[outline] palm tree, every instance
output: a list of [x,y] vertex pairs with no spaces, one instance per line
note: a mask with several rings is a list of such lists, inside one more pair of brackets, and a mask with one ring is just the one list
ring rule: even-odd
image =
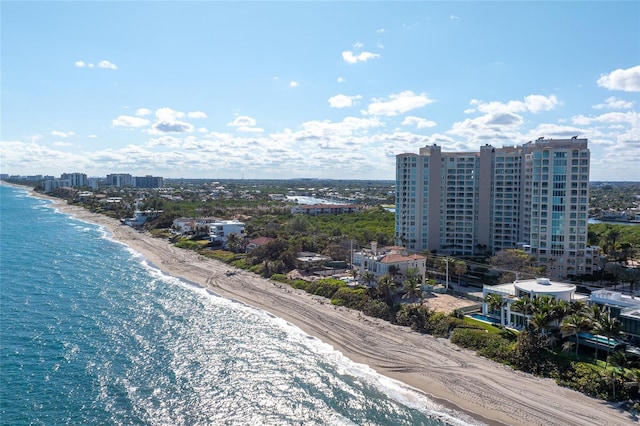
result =
[[403,298],[409,299],[418,298],[422,301],[422,289],[420,283],[410,279],[408,279],[403,282],[403,289],[404,293]]
[[570,314],[571,310],[571,306],[569,302],[565,300],[559,299],[553,302],[551,306],[552,315],[553,319],[554,319],[561,323],[566,316]]
[[382,296],[385,302],[389,307],[393,307],[393,295],[397,288],[394,279],[391,275],[388,274],[383,276],[379,279],[378,284],[376,288],[378,294]]
[[[621,331],[621,325],[620,321],[616,318],[612,318],[609,312],[608,312],[602,316],[599,321],[594,324],[594,330],[596,333],[607,337],[608,349],[610,346],[610,340],[620,335]],[[605,363],[605,369],[608,364],[608,357]]]
[[388,275],[391,276],[394,281],[396,276],[400,271],[400,270],[398,266],[393,264],[388,267]]
[[549,325],[552,320],[551,311],[540,311],[533,314],[530,319],[530,325],[533,329],[542,334],[546,336],[546,330],[549,326]]
[[530,299],[527,295],[516,300],[511,304],[510,309],[511,311],[523,314],[525,318],[525,322],[528,323],[528,316],[532,311],[533,308]]
[[364,272],[362,276],[362,280],[369,286],[371,286],[371,283],[375,281],[375,275],[371,272],[367,270],[367,271]]
[[458,277],[458,285],[460,286],[461,275],[462,275],[466,274],[468,269],[467,266],[466,262],[460,260],[456,260],[454,264],[454,271]]
[[587,310],[587,306],[585,302],[580,300],[574,300],[570,302],[571,307],[570,314],[581,314],[581,315],[585,314]]
[[592,328],[588,318],[575,313],[564,318],[561,327],[562,333],[564,337],[574,335],[576,339],[576,358],[578,357],[579,345],[579,334],[588,331]]
[[484,300],[488,305],[489,309],[493,311],[500,310],[500,315],[501,325],[504,326],[504,320],[503,307],[505,306],[506,302],[500,294],[496,293],[490,293],[485,296]]
[[403,284],[403,289],[405,293],[402,298],[413,298],[418,297],[422,301],[422,281],[417,268],[409,268],[405,273],[406,278]]
[[351,269],[350,273],[354,281],[356,280],[359,274],[359,270],[357,269]]
[[[624,377],[625,370],[629,363],[624,351],[620,350],[610,354],[607,358],[607,362],[611,364],[614,368],[612,372],[613,399],[615,400],[615,376],[618,374],[622,374]],[[620,368],[620,371],[616,370]]]

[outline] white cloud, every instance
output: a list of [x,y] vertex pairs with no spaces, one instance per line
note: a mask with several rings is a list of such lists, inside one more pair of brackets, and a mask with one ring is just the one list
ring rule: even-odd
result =
[[72,143],[64,141],[57,141],[53,143],[54,146],[65,147],[74,145]]
[[403,120],[402,125],[414,125],[419,129],[435,127],[438,124],[434,121],[428,120],[423,118],[412,116],[408,116]]
[[207,114],[201,111],[195,111],[193,112],[188,112],[187,116],[194,119],[207,118]]
[[125,127],[142,127],[147,125],[151,122],[147,119],[132,116],[120,115],[115,119],[111,121],[114,126]]
[[51,132],[51,136],[52,135],[65,138],[76,135],[75,134],[73,131],[67,132],[58,131],[55,130]]
[[198,132],[203,133],[207,133],[208,131],[208,129],[203,127],[199,128],[198,127]]
[[109,61],[105,60],[103,60],[98,63],[98,67],[100,68],[107,69],[111,69],[116,70],[117,68],[117,66],[113,63]]
[[[97,64],[97,68],[117,70],[117,66],[113,63],[104,59]],[[82,60],[79,60],[75,62],[75,66],[81,68],[87,67],[90,68],[95,68],[95,65],[92,63],[87,63]]]
[[494,101],[486,103],[475,99],[470,100],[470,105],[476,106],[478,111],[490,114],[499,113],[511,113],[526,112],[526,111],[534,113],[551,110],[560,104],[555,95],[551,95],[547,97],[542,95],[529,95],[524,98],[524,101],[514,100],[504,103],[498,101]]
[[411,91],[405,91],[398,94],[393,94],[389,96],[389,100],[374,99],[372,103],[368,107],[366,114],[388,116],[395,116],[409,111],[415,109],[423,107],[433,102],[425,93],[415,94]]
[[595,116],[588,116],[580,115],[572,117],[572,123],[579,125],[589,125],[594,123],[611,124],[621,123],[622,124],[630,124],[640,128],[640,113],[628,111],[630,112],[611,112]]
[[151,114],[153,112],[149,109],[145,108],[140,108],[136,110],[136,115],[139,116],[147,116]]
[[98,136],[94,134],[90,134],[88,137],[92,139],[96,139]]
[[342,56],[343,60],[350,64],[354,64],[358,62],[365,62],[371,59],[379,58],[380,54],[373,53],[365,51],[360,53],[356,55],[351,51],[343,51]]
[[633,107],[633,102],[615,98],[616,97],[608,97],[604,103],[593,105],[592,108],[597,109],[629,109]]
[[264,128],[254,127],[241,126],[236,128],[236,131],[246,133],[260,133],[264,132]]
[[194,126],[189,123],[184,122],[175,120],[173,121],[159,121],[155,123],[152,127],[151,134],[168,133],[188,133],[193,132]]
[[376,32],[379,34],[385,33],[387,31],[383,28],[379,28],[381,29],[377,29]]
[[166,147],[174,149],[180,148],[182,144],[181,140],[175,137],[171,136],[164,135],[156,138],[151,138],[147,143],[147,147]]
[[181,118],[185,116],[184,112],[177,111],[167,107],[163,107],[156,110],[155,114],[157,119],[160,121],[164,121],[169,122],[174,121],[178,118]]
[[365,46],[364,45],[364,44],[358,41],[358,42],[355,43],[353,47],[355,49],[360,49]]
[[248,116],[239,116],[235,118],[233,122],[227,123],[228,126],[235,127],[237,132],[250,133],[260,133],[264,132],[264,129],[255,126],[257,121],[253,118]]
[[289,84],[290,87],[296,87],[300,84],[299,83],[295,81],[291,81]]
[[255,126],[256,122],[257,121],[253,118],[248,116],[238,116],[233,120],[235,121],[226,124],[229,126],[236,127],[249,126],[247,127]]
[[343,83],[347,81],[346,80],[344,77],[341,76],[337,78],[337,82],[339,83]]
[[354,105],[354,101],[358,100],[362,98],[362,96],[358,95],[353,96],[349,96],[341,94],[332,97],[327,100],[332,108],[341,108],[350,107]]
[[450,15],[450,19],[452,20],[456,20],[460,19],[460,17],[455,15]]
[[602,75],[597,81],[597,85],[611,90],[618,90],[630,92],[640,92],[640,65],[625,69],[618,69],[606,75]]

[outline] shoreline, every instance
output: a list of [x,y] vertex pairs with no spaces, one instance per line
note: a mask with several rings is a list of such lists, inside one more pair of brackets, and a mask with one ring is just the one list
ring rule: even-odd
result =
[[[551,379],[538,378],[509,368],[451,344],[448,340],[420,334],[375,318],[365,317],[359,312],[331,305],[328,300],[260,277],[215,260],[205,258],[194,252],[177,248],[168,242],[137,231],[103,215],[92,213],[80,207],[67,205],[63,200],[32,192],[28,187],[16,186],[28,190],[31,196],[53,201],[53,207],[78,219],[105,227],[113,239],[126,245],[142,255],[153,266],[192,285],[197,285],[216,295],[241,302],[280,318],[301,329],[306,333],[328,344],[354,362],[367,365],[381,375],[397,380],[425,394],[435,403],[447,409],[465,414],[477,421],[492,425],[508,424],[513,425],[551,424],[564,425],[604,424],[613,425],[634,424],[629,413],[613,408],[607,403],[559,386]],[[233,276],[225,276],[226,271],[235,271]]]

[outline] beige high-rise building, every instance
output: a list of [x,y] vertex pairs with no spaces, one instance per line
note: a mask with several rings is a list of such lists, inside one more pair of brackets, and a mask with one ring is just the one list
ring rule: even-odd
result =
[[548,277],[556,278],[591,273],[592,262],[587,261],[587,221],[590,155],[586,139],[540,139],[523,145],[497,148],[490,145],[481,146],[479,152],[442,152],[440,145],[421,147],[419,154],[409,153],[396,155],[396,207],[395,234],[397,243],[415,251],[436,251],[441,254],[468,255],[486,252],[494,253],[507,248],[523,248],[537,258],[540,264],[546,265]]

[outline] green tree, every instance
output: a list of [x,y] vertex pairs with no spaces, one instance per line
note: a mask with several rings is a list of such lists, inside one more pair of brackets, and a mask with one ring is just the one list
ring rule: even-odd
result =
[[[598,334],[606,337],[609,349],[611,345],[611,339],[618,337],[621,333],[621,324],[617,318],[611,317],[610,313],[606,312],[593,326],[594,331]],[[608,364],[608,357],[605,363],[605,369]]]
[[489,309],[492,311],[500,311],[500,317],[501,325],[504,326],[504,312],[503,308],[506,304],[506,300],[500,294],[496,293],[490,293],[485,296],[484,300],[488,305]]
[[394,278],[388,274],[383,276],[379,279],[378,284],[376,288],[378,294],[383,300],[390,309],[394,304],[393,297],[397,289]]
[[575,313],[566,317],[563,321],[561,325],[561,330],[564,337],[571,336],[571,335],[575,336],[576,342],[575,348],[576,350],[575,354],[577,359],[578,356],[580,339],[579,341],[579,334],[585,332],[589,331],[591,328],[591,324],[585,316]]
[[454,263],[454,271],[455,273],[458,277],[458,285],[460,285],[461,277],[463,275],[467,273],[468,268],[466,262],[465,262],[461,260],[456,260]]
[[607,357],[607,363],[609,363],[614,367],[612,370],[612,381],[613,399],[616,400],[616,393],[615,388],[616,376],[619,375],[624,377],[625,370],[629,364],[629,362],[624,351],[620,350],[615,352],[614,352]]
[[362,280],[369,286],[371,286],[371,283],[375,281],[375,275],[371,272],[367,270],[367,271],[364,272],[362,276]]
[[420,276],[419,272],[417,268],[409,268],[405,273],[405,279],[403,283],[403,289],[404,293],[403,298],[412,299],[418,298],[422,302],[422,280]]
[[489,259],[489,263],[495,268],[503,272],[500,281],[500,282],[505,283],[514,281],[516,277],[516,273],[531,276],[540,276],[543,268],[534,266],[534,258],[522,250],[516,249],[506,249],[501,251]]

